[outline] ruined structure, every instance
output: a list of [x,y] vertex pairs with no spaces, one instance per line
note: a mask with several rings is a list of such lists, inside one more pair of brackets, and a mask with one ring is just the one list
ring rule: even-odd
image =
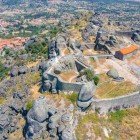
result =
[[[77,93],[78,95],[77,104],[80,109],[84,111],[85,110],[90,107],[94,110],[98,110],[99,113],[107,113],[111,111],[114,111],[118,109],[123,109],[139,105],[140,104],[140,100],[139,92],[130,94],[130,95],[123,96],[111,99],[106,99],[102,100],[94,98],[94,94],[96,90],[96,86],[95,86],[93,81],[89,81],[84,77],[82,77],[78,78],[76,82],[68,82],[63,80],[59,75],[61,72],[66,71],[73,69],[77,71],[78,72],[82,71],[83,69],[90,68],[85,57],[81,54],[69,54],[71,55],[63,56],[58,56],[57,55],[55,59],[51,59],[46,63],[49,67],[45,70],[44,71],[42,79],[42,83],[41,88],[42,93],[47,91],[51,91],[53,93],[59,93],[59,91],[73,91]],[[109,70],[108,75],[114,78],[118,78],[119,77],[118,73],[114,70]],[[99,47],[98,44],[98,38],[100,38],[101,33],[98,33],[96,42],[97,44],[97,48]],[[115,40],[115,38],[111,37],[110,38],[111,40]]]

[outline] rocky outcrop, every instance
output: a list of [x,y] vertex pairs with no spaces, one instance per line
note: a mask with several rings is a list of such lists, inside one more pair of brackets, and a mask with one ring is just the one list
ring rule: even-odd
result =
[[[33,106],[27,115],[27,120],[25,132],[26,138],[28,140],[37,138],[41,138],[41,134],[46,131],[47,133],[48,131],[49,137],[50,137],[54,139],[69,140],[73,140],[75,139],[74,134],[74,130],[75,126],[73,124],[73,118],[72,107],[68,108],[65,113],[61,111],[56,108],[52,107],[52,104],[49,104],[49,102],[45,97],[41,97],[35,101]],[[46,138],[47,140],[47,137]]]
[[96,86],[95,86],[93,81],[86,83],[85,83],[82,87],[78,97],[77,104],[82,110],[84,110],[88,108],[92,102],[93,100],[93,96],[95,92],[96,88]]
[[110,77],[115,79],[119,77],[118,71],[115,69],[113,68],[107,72],[107,75],[110,76]]
[[136,42],[136,41],[140,41],[140,32],[134,32],[131,37],[132,40]]
[[117,41],[116,37],[111,35],[109,38],[110,39],[106,41],[105,44],[110,45],[108,46],[114,47],[117,42]]
[[10,101],[9,99],[5,104],[0,106],[0,140],[4,140],[9,139],[10,134],[11,134],[16,131],[20,129],[21,129],[20,131],[22,131],[23,127],[22,129],[22,126],[19,126],[19,120],[22,119],[22,113],[24,113],[26,112],[23,112],[23,108],[25,104],[26,97],[21,93],[15,92],[17,93],[13,93],[13,98],[12,96]]
[[51,42],[48,49],[49,55],[49,59],[54,58],[60,54],[59,48],[57,46],[57,42],[55,40],[51,41]]

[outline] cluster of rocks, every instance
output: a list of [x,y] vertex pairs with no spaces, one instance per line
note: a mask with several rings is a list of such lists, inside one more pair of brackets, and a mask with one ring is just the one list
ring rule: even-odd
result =
[[54,68],[54,72],[55,74],[59,74],[65,71],[66,71],[70,70],[75,69],[75,64],[73,58],[70,56],[66,56],[68,57],[62,57],[64,58],[60,60]]
[[[19,66],[13,66],[13,67],[10,72],[10,76],[13,77],[25,74],[30,72],[34,72],[39,70],[39,65],[33,66],[35,67],[28,68],[27,66],[23,65]],[[40,65],[41,65],[41,64],[40,63]]]
[[22,93],[14,93],[10,100],[7,101],[5,105],[0,106],[0,138],[1,140],[5,140],[9,138],[10,134],[11,134],[20,129],[21,133],[23,129],[21,125],[20,127],[19,120],[23,119],[23,116],[21,115],[26,115],[27,111],[26,113],[26,108],[23,106],[25,106],[25,102],[27,98]]
[[52,80],[49,79],[47,73],[44,73],[42,77],[42,79],[41,90],[40,88],[41,92],[48,92],[46,91],[53,93],[54,94],[58,93],[57,86],[57,78],[55,78]]
[[140,40],[140,31],[137,31],[133,33],[131,37],[132,40],[136,42],[139,42]]
[[100,18],[100,14],[96,13],[90,17],[89,22],[90,22],[97,26],[102,27],[103,23],[102,19]]
[[38,138],[42,139],[42,135],[43,133],[47,133],[48,134],[44,137],[43,135],[44,140],[50,137],[53,139],[68,140],[75,140],[74,131],[75,126],[73,113],[74,107],[75,106],[71,105],[66,109],[62,110],[57,109],[59,108],[52,107],[52,104],[49,103],[49,99],[48,101],[45,97],[41,97],[35,101],[32,108],[30,110],[27,115],[27,120],[25,128],[25,135],[27,140]]
[[94,35],[95,36],[96,35],[99,28],[102,27],[103,22],[102,22],[100,18],[97,18],[99,17],[95,14],[93,15],[92,15],[88,21],[88,24],[82,32],[82,37],[84,41],[88,41],[89,37]]
[[117,42],[117,40],[115,36],[112,35],[108,38],[110,39],[106,41],[105,44],[109,45],[111,47],[115,47],[115,46]]
[[48,49],[49,55],[49,59],[54,58],[60,54],[59,48],[57,46],[57,42],[55,40],[51,41],[51,42]]
[[111,37],[110,35],[108,40],[107,34],[106,36],[104,33],[105,31],[100,28],[97,33],[95,42],[93,43],[95,43],[94,50],[99,51],[103,51],[109,54],[111,53],[111,51],[110,47],[115,47],[115,43],[116,45],[117,43],[116,37],[111,35]]
[[25,42],[24,47],[26,49],[28,49],[29,46],[38,41],[38,40],[37,36],[32,36],[30,39]]
[[13,77],[23,74],[26,74],[28,72],[28,68],[26,66],[22,66],[18,67],[19,66],[15,66],[11,69],[10,74],[10,76]]
[[71,38],[69,38],[68,42],[68,46],[73,50],[76,52],[80,52],[81,47],[82,47],[80,43],[76,40]]
[[5,79],[1,82],[0,87],[0,96],[6,98],[4,97],[8,97],[7,96],[6,92],[9,87],[14,86],[14,79],[10,79],[10,80]]
[[25,81],[26,81],[26,77],[21,75],[20,76],[19,75],[17,79],[17,77],[13,77],[9,79],[5,79],[1,82],[0,87],[0,96],[5,98],[9,98],[9,97],[12,93],[10,92],[14,91],[10,89],[14,89],[15,92],[17,88],[17,84],[22,83],[23,87],[19,90],[26,94],[29,93],[29,87],[28,89],[29,85],[27,85]]
[[95,35],[96,35],[97,32],[99,27],[93,23],[91,22],[89,22],[89,23],[82,32],[82,37],[84,41],[88,41],[89,37]]

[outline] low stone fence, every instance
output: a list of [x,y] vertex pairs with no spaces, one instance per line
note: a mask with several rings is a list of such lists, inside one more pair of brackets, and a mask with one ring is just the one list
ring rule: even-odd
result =
[[114,98],[108,99],[97,100],[93,101],[92,105],[92,109],[95,110],[99,111],[99,113],[106,113],[118,110],[129,108],[134,107],[140,105],[140,92],[138,91],[139,92],[135,92],[129,95],[122,96]]
[[111,58],[115,56],[111,54],[96,54],[94,55],[89,55],[86,57],[90,57],[103,58]]
[[132,34],[136,31],[118,31],[114,32],[118,35],[123,36],[130,36],[128,37],[132,36]]

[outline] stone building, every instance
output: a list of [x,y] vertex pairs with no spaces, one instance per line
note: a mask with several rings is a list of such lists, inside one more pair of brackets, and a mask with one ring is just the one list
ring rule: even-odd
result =
[[134,45],[129,45],[131,46],[127,47],[115,52],[115,57],[121,60],[123,60],[132,56],[136,54],[138,50],[138,46]]

